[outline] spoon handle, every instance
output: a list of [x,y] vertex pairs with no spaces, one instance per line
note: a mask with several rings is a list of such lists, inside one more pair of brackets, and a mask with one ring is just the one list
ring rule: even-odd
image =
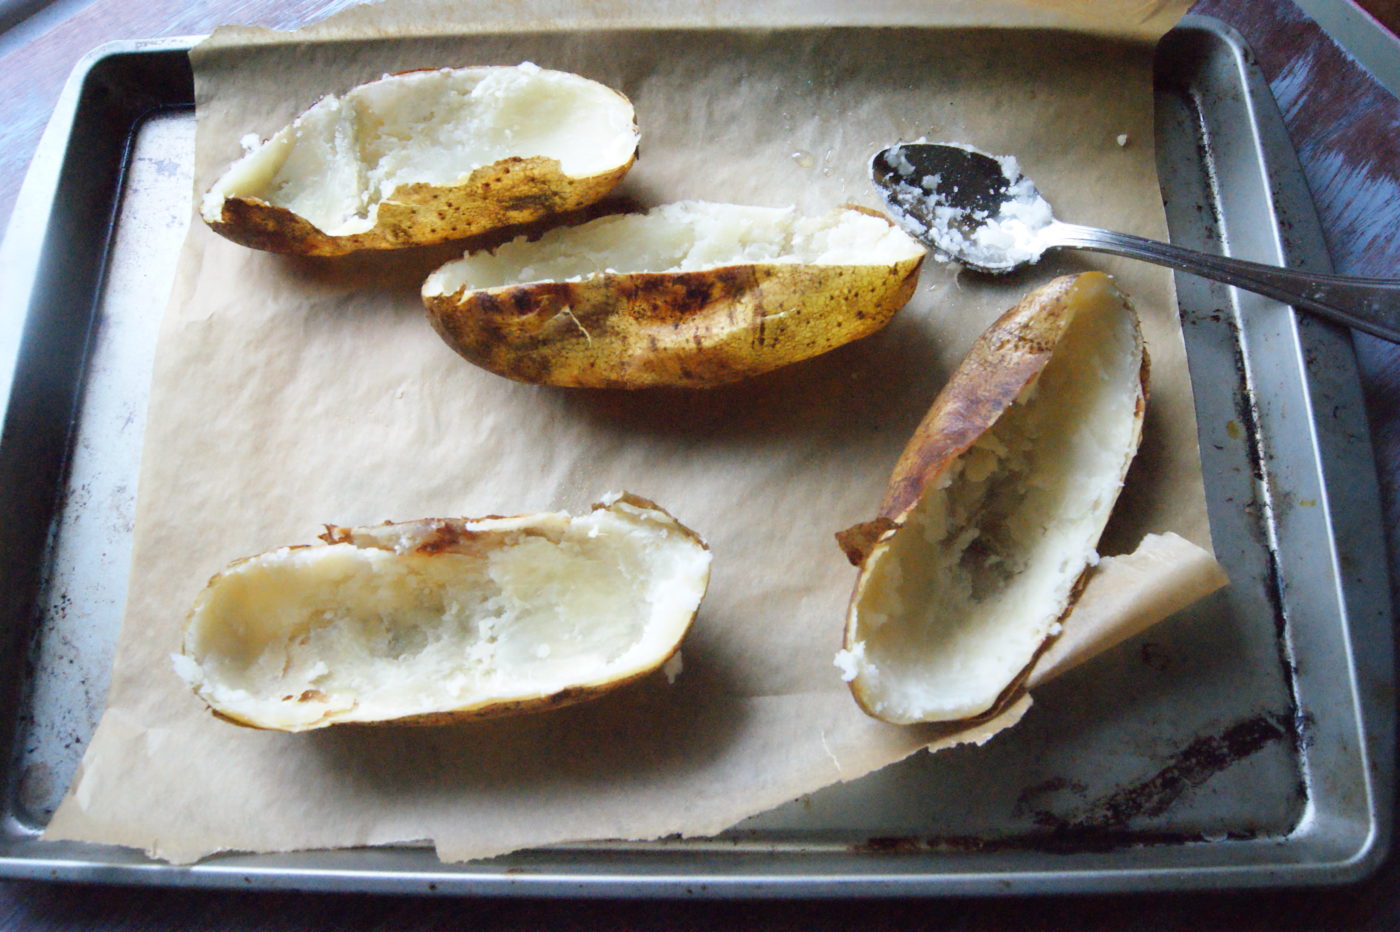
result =
[[1056,222],[1044,232],[1053,245],[1087,249],[1161,264],[1268,296],[1393,342],[1400,343],[1400,281],[1314,274],[1209,254],[1131,235],[1081,225]]

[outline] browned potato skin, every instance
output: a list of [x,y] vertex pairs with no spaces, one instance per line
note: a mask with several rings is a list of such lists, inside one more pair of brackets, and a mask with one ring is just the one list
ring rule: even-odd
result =
[[[1076,285],[1108,277],[1098,271],[1057,278],[1024,297],[978,338],[915,430],[895,466],[878,517],[835,534],[838,542],[852,564],[861,566],[871,551],[903,524],[928,487],[939,479],[1012,404],[1024,388],[1043,371],[1073,318],[1069,303]],[[995,705],[978,719],[997,715],[1023,694],[1025,683],[1035,663],[1035,659],[1006,687]],[[1137,415],[1140,424],[1147,402],[1150,363],[1144,347],[1140,370]],[[873,701],[852,681],[851,694],[862,710],[878,719]],[[1061,617],[1067,616],[1077,602],[1088,577],[1087,569],[1076,582]],[[852,593],[851,606],[858,602],[868,578],[861,572]],[[848,623],[842,645],[851,650],[852,629]],[[1041,645],[1037,659],[1054,638]]]
[[415,184],[402,186],[378,205],[376,227],[361,234],[331,236],[290,210],[252,197],[231,197],[224,200],[220,220],[208,224],[217,233],[243,246],[278,253],[317,256],[339,256],[363,250],[386,250],[433,244],[469,237],[585,207],[605,197],[622,180],[635,161],[635,156],[615,170],[593,176],[573,177],[563,174],[558,160],[539,156],[507,158],[477,169],[461,184],[453,186]]
[[[1057,278],[1029,294],[995,321],[976,341],[915,430],[895,466],[877,518],[840,532],[837,537],[850,562],[859,565],[877,541],[898,526],[920,499],[928,485],[937,479],[989,429],[1022,391],[1044,369],[1073,317],[1068,305],[1075,285],[1092,277],[1105,278],[1104,273],[1090,272]],[[1144,349],[1140,378],[1139,417],[1145,411],[1150,363]]]
[[[333,723],[329,726],[356,725],[363,727],[399,726],[438,726],[478,719],[503,717],[565,707],[591,700],[655,673],[675,654],[675,649],[653,665],[629,675],[600,683],[567,687],[554,693],[526,699],[507,701],[491,701],[454,709],[369,722]],[[467,553],[490,545],[490,538],[501,533],[473,531],[465,527],[467,521],[504,517],[497,515],[486,515],[475,519],[445,518],[400,522],[383,522],[387,525],[406,524],[432,526],[433,534],[413,549],[413,553],[432,554],[448,552]],[[325,525],[325,532],[318,536],[327,543],[353,543],[354,529],[333,525]],[[213,717],[237,726],[260,730],[279,730],[239,718],[223,711],[209,708]],[[618,501],[670,515],[652,500],[624,492]],[[684,535],[708,551],[708,544],[688,526],[676,521],[676,526]],[[591,510],[607,507],[596,502]],[[290,549],[299,549],[308,545],[298,545]]]
[[922,257],[888,267],[781,264],[741,265],[683,273],[612,273],[581,281],[538,283],[424,298],[430,322],[450,347],[469,361],[502,376],[524,382],[569,387],[636,389],[664,386],[702,388],[734,382],[824,353],[881,329],[913,295]]

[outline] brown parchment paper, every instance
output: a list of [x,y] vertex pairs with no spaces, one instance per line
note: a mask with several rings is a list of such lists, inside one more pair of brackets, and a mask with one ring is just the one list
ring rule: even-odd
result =
[[[1135,299],[1154,362],[1145,442],[1101,550],[1127,555],[1104,561],[1067,627],[1056,670],[1178,609],[1223,581],[1210,555],[1190,393],[1168,273],[1151,267],[1071,255],[993,282],[929,261],[914,301],[880,334],[808,363],[718,391],[622,393],[560,390],[512,383],[463,363],[427,327],[416,292],[425,275],[461,247],[325,261],[265,255],[226,242],[193,222],[160,336],[142,473],[129,601],[105,714],[47,837],[119,843],[177,862],[224,850],[276,851],[428,840],[450,861],[560,841],[712,834],[757,812],[936,745],[983,740],[1026,710],[1022,700],[997,721],[962,731],[884,726],[859,713],[832,663],[854,574],[831,535],[874,514],[892,463],[937,390],[977,334],[1026,290],[1067,269],[1106,268]],[[395,70],[530,61],[603,80],[635,101],[643,137],[640,160],[619,193],[644,205],[691,197],[822,210],[847,202],[877,206],[865,169],[874,150],[903,138],[953,139],[1016,155],[1063,217],[1156,237],[1166,236],[1152,156],[1151,44],[1187,3],[1022,3],[767,7],[757,28],[740,4],[659,5],[646,25],[615,3],[563,14],[550,5],[376,4],[289,36],[254,30],[223,30],[194,53],[198,103],[196,190],[203,192],[250,132],[266,137],[318,97]],[[314,538],[325,521],[346,525],[431,516],[578,509],[616,488],[653,498],[708,539],[715,556],[712,584],[673,684],[660,675],[590,704],[533,716],[433,729],[343,727],[293,736],[245,730],[213,719],[171,672],[185,610],[206,580],[235,557]]]

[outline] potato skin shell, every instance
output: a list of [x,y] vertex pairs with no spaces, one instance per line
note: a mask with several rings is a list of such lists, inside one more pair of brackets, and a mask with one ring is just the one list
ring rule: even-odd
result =
[[377,205],[376,226],[362,233],[336,236],[327,234],[293,211],[253,197],[226,197],[218,220],[207,223],[214,232],[245,247],[278,253],[315,256],[340,256],[363,250],[386,250],[433,244],[473,236],[585,207],[602,199],[620,183],[635,161],[635,155],[615,170],[590,176],[574,177],[562,173],[558,160],[540,156],[507,158],[476,169],[461,184],[450,186],[423,184],[402,185]]
[[[681,647],[679,639],[674,649],[652,664],[604,682],[572,685],[549,694],[502,701],[486,701],[470,706],[372,721],[340,722],[322,720],[299,729],[282,729],[244,719],[222,708],[207,707],[212,716],[229,724],[261,731],[303,731],[346,725],[365,727],[446,725],[478,719],[504,717],[548,710],[586,702],[652,675],[676,654]],[[470,552],[491,547],[493,538],[509,532],[475,530],[466,526],[469,521],[529,519],[531,515],[489,515],[471,519],[449,518],[424,519],[404,522],[384,522],[385,526],[410,525],[431,529],[410,552],[427,555],[449,552]],[[666,516],[681,535],[705,550],[710,549],[705,540],[650,499],[623,492],[614,501]],[[355,529],[327,524],[319,539],[329,543],[355,543]],[[255,558],[250,556],[236,560],[210,580],[210,584],[238,565]],[[529,527],[513,529],[514,533],[531,534]],[[591,510],[605,509],[612,505],[599,502]],[[305,549],[315,545],[292,545],[289,550]],[[687,622],[687,629],[698,613],[698,607]],[[182,653],[190,653],[186,644],[182,644]]]
[[922,256],[888,266],[826,266],[791,264],[753,264],[677,273],[610,273],[578,281],[537,283],[424,297],[429,320],[448,345],[472,363],[516,381],[568,387],[637,389],[663,386],[701,388],[734,382],[821,354],[881,329],[912,296],[922,261]]
[[[903,525],[930,485],[939,480],[985,431],[989,430],[1031,381],[1041,374],[1074,318],[1071,302],[1079,286],[1102,287],[1111,281],[1104,273],[1090,272],[1057,278],[1030,293],[996,320],[975,342],[911,436],[892,473],[878,516],[836,534],[837,541],[852,564],[862,567],[851,597],[842,646],[849,650],[855,646],[854,610],[868,581],[863,565],[871,553]],[[992,708],[977,719],[998,714],[1021,696],[1036,659],[1054,640],[1052,635],[1041,646],[1025,669],[1005,688]],[[1150,361],[1143,345],[1135,410],[1139,437],[1147,403]],[[858,706],[871,717],[880,718],[875,709],[875,697],[866,695],[857,679],[848,685]],[[1070,615],[1089,577],[1087,567],[1075,582],[1060,618]]]

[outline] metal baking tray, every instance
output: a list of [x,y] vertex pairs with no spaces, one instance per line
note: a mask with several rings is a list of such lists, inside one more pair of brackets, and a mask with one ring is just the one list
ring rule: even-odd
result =
[[[468,864],[442,864],[425,848],[403,847],[260,856],[231,854],[176,868],[115,847],[40,841],[39,834],[63,794],[101,711],[125,596],[137,477],[156,330],[190,215],[194,120],[187,40],[111,44],[89,55],[74,72],[36,155],[3,245],[0,399],[8,399],[0,445],[0,684],[0,767],[0,876],[188,886],[569,896],[811,896],[1093,891],[1342,883],[1367,875],[1389,847],[1394,722],[1391,614],[1376,480],[1350,335],[1271,301],[1183,275],[1176,281],[1194,385],[1213,536],[1233,586],[1042,691],[1028,719],[986,747],[925,755],[768,812],[716,838],[556,846]],[[1267,86],[1238,37],[1215,21],[1191,16],[1160,43],[1157,80],[1159,168],[1173,240],[1190,246],[1323,272],[1330,267],[1307,189]]]

